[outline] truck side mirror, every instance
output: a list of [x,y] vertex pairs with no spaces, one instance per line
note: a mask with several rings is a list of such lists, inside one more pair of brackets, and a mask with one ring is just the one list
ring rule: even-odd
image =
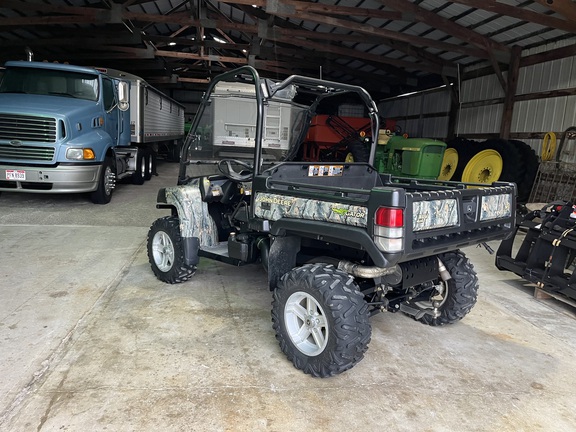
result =
[[124,81],[120,81],[118,87],[118,97],[119,101],[118,106],[121,111],[127,111],[129,108],[129,98],[128,83]]

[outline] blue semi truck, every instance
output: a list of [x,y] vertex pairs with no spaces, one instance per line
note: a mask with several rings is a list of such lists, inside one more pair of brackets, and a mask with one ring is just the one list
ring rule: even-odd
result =
[[119,71],[54,63],[26,61],[6,62],[0,84],[0,191],[38,193],[89,193],[93,203],[104,204],[109,203],[117,181],[130,178],[133,184],[142,184],[154,174],[157,151],[162,150],[173,156],[177,155],[184,135],[184,106],[153,88],[139,77]]

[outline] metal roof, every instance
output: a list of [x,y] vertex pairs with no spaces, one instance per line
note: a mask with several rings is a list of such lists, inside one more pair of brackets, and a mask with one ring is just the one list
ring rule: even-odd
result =
[[[576,3],[572,0],[457,0],[323,0],[319,1],[271,0],[216,1],[211,0],[1,0],[0,5],[0,61],[26,58],[25,48],[30,47],[36,59],[115,68],[138,74],[158,85],[200,86],[216,74],[244,64],[252,64],[265,76],[282,78],[293,73],[362,85],[371,91],[383,95],[413,90],[434,84],[454,80],[460,67],[472,65],[505,69],[510,62],[513,45],[528,51],[560,41],[576,42]],[[563,55],[576,55],[576,50],[568,51]]]

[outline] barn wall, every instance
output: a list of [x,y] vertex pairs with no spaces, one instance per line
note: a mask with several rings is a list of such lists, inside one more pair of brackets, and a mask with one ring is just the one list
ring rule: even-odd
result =
[[379,111],[382,119],[393,119],[400,128],[402,132],[414,137],[422,137],[433,138],[444,140],[448,134],[449,114],[451,102],[450,101],[450,94],[446,87],[441,88],[415,94],[384,100],[379,103]]
[[[562,134],[568,127],[576,126],[576,56],[523,67],[520,69],[517,91],[517,98],[524,99],[515,101],[511,129],[511,138],[527,142],[539,155],[543,136],[548,132],[555,132],[559,140]],[[499,136],[504,104],[504,92],[495,74],[462,81],[460,85],[460,98],[455,127],[455,135],[480,140]],[[441,139],[447,138],[450,104],[450,97],[447,88],[443,88],[414,94],[382,101],[379,106],[382,117],[395,119],[405,132],[413,136],[422,136]],[[524,57],[574,44],[574,40],[566,40],[522,52]],[[505,71],[503,79],[508,79]],[[557,92],[567,93],[562,96]]]

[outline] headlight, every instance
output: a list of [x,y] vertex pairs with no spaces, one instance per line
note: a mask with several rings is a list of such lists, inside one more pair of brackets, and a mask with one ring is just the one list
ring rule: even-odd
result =
[[68,148],[66,152],[66,158],[72,160],[91,160],[95,159],[95,155],[94,151],[90,148]]

